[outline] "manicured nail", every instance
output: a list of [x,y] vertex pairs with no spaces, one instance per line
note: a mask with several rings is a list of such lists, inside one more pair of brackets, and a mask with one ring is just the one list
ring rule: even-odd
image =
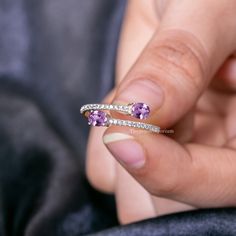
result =
[[[149,105],[152,111],[154,111],[158,109],[162,106],[164,99],[164,93],[161,87],[156,83],[149,79],[144,79],[142,80],[138,79],[140,80],[135,80],[128,85],[119,95],[116,99],[119,103],[123,101],[124,102],[128,103],[133,102],[137,102],[141,101]],[[116,103],[116,102],[117,101],[113,102]]]
[[108,134],[103,137],[103,141],[106,146],[108,149],[112,154],[120,163],[126,167],[130,168],[134,168],[137,169],[143,167],[145,163],[145,155],[142,146],[133,138],[135,137],[126,134],[120,133],[112,133]]

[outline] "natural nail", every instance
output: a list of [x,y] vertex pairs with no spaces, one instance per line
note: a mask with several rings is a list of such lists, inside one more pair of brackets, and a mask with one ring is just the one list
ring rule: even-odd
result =
[[112,133],[105,135],[103,138],[104,143],[108,149],[112,154],[120,163],[129,168],[133,168],[137,169],[142,167],[145,163],[145,155],[142,146],[136,141],[134,137],[126,134],[120,133]]

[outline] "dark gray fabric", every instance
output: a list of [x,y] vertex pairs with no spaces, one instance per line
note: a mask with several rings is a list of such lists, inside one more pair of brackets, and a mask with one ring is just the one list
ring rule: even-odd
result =
[[127,226],[119,226],[117,221],[114,200],[113,196],[102,194],[90,187],[85,177],[84,166],[86,144],[89,130],[86,122],[79,112],[80,106],[85,103],[99,102],[113,86],[113,78],[117,44],[119,37],[119,32],[126,4],[126,0],[0,0],[0,236],[77,236],[100,232],[96,235],[143,235],[235,235],[235,224],[236,214],[234,209],[199,211],[171,215],[141,222]]
[[113,228],[102,232],[90,235],[97,236],[170,236],[174,235],[181,236],[198,236],[202,235],[213,236],[232,236],[236,235],[236,209],[216,209],[214,210],[210,209],[208,210],[203,210],[193,211],[168,215],[154,219],[147,220],[126,226]]
[[0,213],[0,229],[1,235],[11,236],[79,235],[108,227],[117,223],[115,214],[113,198],[99,193],[89,187],[84,176],[84,165],[85,151],[88,133],[88,127],[85,120],[78,111],[83,103],[99,102],[113,86],[113,78],[116,47],[119,36],[119,30],[126,1],[91,0],[0,0],[0,6],[0,176],[0,198],[1,202]]

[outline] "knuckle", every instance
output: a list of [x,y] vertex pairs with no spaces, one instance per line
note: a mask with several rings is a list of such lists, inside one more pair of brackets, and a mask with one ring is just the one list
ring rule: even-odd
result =
[[149,57],[153,57],[152,63],[154,63],[153,66],[158,68],[162,70],[174,80],[173,82],[184,84],[189,88],[193,87],[194,89],[198,89],[203,85],[202,80],[205,76],[204,58],[202,57],[203,53],[201,49],[198,48],[192,41],[194,40],[186,40],[185,38],[181,39],[176,39],[172,37],[168,37],[168,39],[164,40],[159,40],[152,46]]
[[128,224],[134,221],[139,219],[139,218],[136,213],[136,212],[133,211],[129,209],[128,211],[127,208],[123,209],[124,208],[120,209],[118,207],[118,221],[122,224]]
[[163,163],[156,163],[155,165],[151,164],[144,170],[135,175],[137,178],[142,185],[151,195],[155,196],[164,197],[168,197],[175,196],[183,190],[184,181],[183,180],[180,176],[181,176],[179,168],[173,169],[170,170],[170,166],[168,164],[167,166],[163,168]]
[[155,170],[153,169],[149,169],[148,172],[152,172],[157,173],[159,174],[152,175],[148,174],[146,171],[145,172],[136,174],[136,176],[139,180],[139,181],[143,186],[151,195],[161,197],[170,197],[177,194],[180,190],[181,187],[180,184],[177,171],[172,173],[174,174],[168,173],[170,174],[165,174],[168,172],[162,170],[155,165]]
[[156,196],[163,197],[170,197],[177,194],[179,187],[175,180],[173,179],[168,178],[168,180],[161,181],[157,184],[156,182],[156,186],[149,187],[149,193]]

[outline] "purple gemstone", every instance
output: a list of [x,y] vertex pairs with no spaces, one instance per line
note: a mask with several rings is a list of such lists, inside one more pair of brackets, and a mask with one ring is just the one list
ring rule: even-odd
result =
[[98,110],[93,110],[95,111],[91,111],[88,117],[88,124],[94,126],[105,126],[108,119],[105,112]]
[[143,103],[134,103],[132,106],[132,116],[133,116],[140,119],[146,119],[148,116],[150,112],[150,110],[149,106]]

